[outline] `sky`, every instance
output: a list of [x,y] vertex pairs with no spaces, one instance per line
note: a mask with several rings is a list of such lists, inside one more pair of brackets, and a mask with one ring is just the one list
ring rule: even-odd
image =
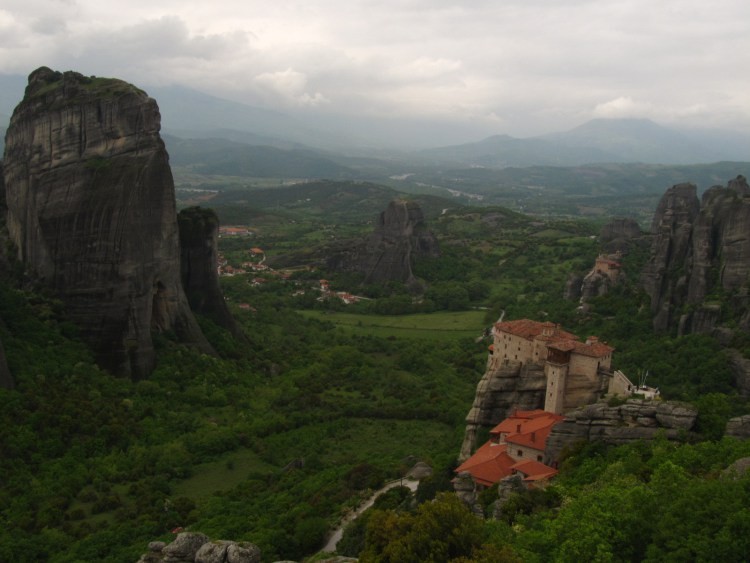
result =
[[157,0],[4,0],[0,5],[0,73],[27,75],[39,65],[91,75],[118,77],[140,86],[179,84],[221,97],[295,115],[308,114],[420,120],[475,127],[479,131],[524,137],[572,128],[594,117],[646,117],[663,124],[699,128],[718,127],[750,132],[750,7],[748,0],[467,0],[278,0]]

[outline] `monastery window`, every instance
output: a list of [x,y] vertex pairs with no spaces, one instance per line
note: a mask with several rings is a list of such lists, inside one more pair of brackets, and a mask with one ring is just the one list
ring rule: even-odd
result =
[[523,457],[523,451],[521,450],[517,450],[517,453],[518,457]]
[[539,462],[543,462],[543,456],[541,455],[537,455],[537,461]]

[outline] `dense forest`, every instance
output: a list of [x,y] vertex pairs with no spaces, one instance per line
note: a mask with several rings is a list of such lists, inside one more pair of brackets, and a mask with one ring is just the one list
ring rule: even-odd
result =
[[[568,275],[587,272],[599,251],[598,225],[580,221],[531,218],[500,208],[455,208],[444,214],[437,200],[427,222],[440,239],[441,256],[415,263],[415,274],[426,282],[425,294],[417,297],[398,284],[363,287],[355,275],[321,270],[319,259],[332,238],[362,236],[372,227],[364,212],[347,223],[340,216],[280,208],[268,193],[269,208],[254,215],[252,237],[222,237],[220,247],[227,260],[238,266],[252,258],[247,248],[261,245],[270,264],[303,260],[284,277],[267,272],[222,278],[224,293],[250,344],[241,346],[227,332],[203,318],[199,323],[220,357],[206,356],[178,343],[171,333],[157,334],[158,365],[150,377],[139,380],[115,378],[99,369],[57,300],[10,272],[0,286],[0,334],[17,388],[1,391],[0,561],[135,561],[153,539],[169,540],[175,527],[201,531],[215,538],[250,541],[261,547],[264,560],[301,559],[315,555],[338,519],[385,481],[401,477],[417,461],[426,461],[436,472],[412,495],[395,488],[348,528],[338,551],[369,561],[478,561],[746,560],[748,556],[750,479],[724,470],[739,458],[750,455],[750,444],[722,437],[727,418],[748,412],[746,403],[735,390],[726,357],[716,341],[707,336],[653,335],[646,298],[638,287],[638,272],[646,257],[645,247],[635,245],[623,261],[628,280],[605,296],[593,299],[585,310],[561,297]],[[484,330],[504,312],[506,318],[551,319],[580,336],[596,334],[616,347],[614,365],[634,377],[644,369],[666,399],[690,401],[699,407],[699,433],[692,442],[678,445],[660,441],[610,448],[591,443],[567,452],[559,478],[547,489],[522,492],[512,497],[499,519],[477,519],[449,491],[467,413],[487,359]],[[315,290],[321,276],[330,280],[331,287],[369,297],[350,307]],[[489,516],[497,493],[491,488],[481,497]],[[442,330],[441,321],[461,319],[460,330]],[[336,198],[336,190],[321,192],[321,208]],[[226,216],[237,217],[238,206],[230,200]]]

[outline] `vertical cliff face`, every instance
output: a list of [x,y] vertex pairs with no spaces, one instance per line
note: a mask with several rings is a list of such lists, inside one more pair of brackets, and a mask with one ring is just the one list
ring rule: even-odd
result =
[[[7,364],[5,353],[2,343],[0,341],[0,388],[12,389],[15,385],[14,379]],[[4,215],[7,211],[5,200],[5,190],[3,172],[3,164],[0,160],[0,214]],[[9,267],[6,260],[6,256],[5,252],[0,252],[0,274],[4,274]],[[0,242],[4,247],[7,242],[7,237],[0,231]],[[2,324],[2,319],[0,319],[0,324]]]
[[746,327],[750,324],[750,316],[747,312],[750,283],[750,189],[745,178],[740,176],[728,183],[727,187],[715,186],[706,191],[699,204],[693,184],[683,184],[669,189],[657,208],[652,227],[653,237],[650,260],[642,276],[642,284],[651,297],[655,330],[665,330],[678,323],[682,332],[710,332],[720,320],[720,310],[715,298],[727,299],[733,311],[742,314],[741,324]]
[[696,185],[686,183],[673,186],[663,196],[658,206],[651,226],[652,242],[650,259],[643,272],[641,279],[642,284],[651,299],[651,311],[654,318],[654,330],[665,331],[675,318],[675,312],[685,300],[688,281],[687,273],[692,265],[692,239],[693,225],[700,210],[700,204],[696,194]]
[[460,462],[470,458],[476,447],[477,434],[480,427],[493,427],[509,416],[515,409],[532,410],[544,407],[546,377],[542,365],[532,364],[523,365],[516,361],[503,362],[499,357],[490,356],[485,373],[477,386],[473,404],[465,419],[467,424],[459,458]]
[[412,261],[416,256],[423,255],[433,256],[439,254],[437,242],[431,232],[427,230],[424,224],[424,217],[420,207],[415,202],[399,200],[390,202],[386,210],[380,214],[375,230],[368,240],[366,248],[367,260],[365,266],[366,283],[378,283],[392,280],[412,284],[416,282],[412,269]]
[[181,274],[182,284],[192,310],[209,318],[218,325],[230,331],[234,337],[242,341],[247,340],[229,311],[220,288],[218,272],[218,240],[219,220],[214,210],[192,207],[179,212],[178,216],[181,256]]
[[426,228],[422,211],[418,204],[412,201],[397,200],[389,203],[388,207],[379,216],[374,230],[365,243],[329,259],[328,268],[360,272],[365,275],[365,283],[381,283],[389,281],[396,281],[415,286],[420,285],[412,271],[413,261],[421,256],[439,256],[439,247],[436,237]]
[[39,280],[53,289],[64,300],[70,317],[80,326],[82,336],[91,344],[101,365],[114,373],[141,376],[150,372],[155,360],[150,331],[174,330],[182,340],[210,350],[192,315],[180,284],[179,245],[173,182],[166,149],[159,135],[160,117],[156,102],[134,86],[115,79],[89,78],[73,72],[58,73],[42,67],[31,74],[23,101],[15,108],[6,136],[4,171],[8,209],[8,228],[21,260]]

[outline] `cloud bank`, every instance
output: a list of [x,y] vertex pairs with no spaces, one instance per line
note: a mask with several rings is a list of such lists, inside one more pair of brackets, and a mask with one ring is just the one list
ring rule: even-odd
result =
[[141,85],[178,83],[223,97],[285,111],[418,119],[474,124],[493,131],[525,136],[571,127],[593,117],[642,117],[703,127],[718,126],[750,130],[750,35],[746,31],[750,5],[744,0],[718,0],[711,3],[688,0],[667,0],[657,3],[644,0],[516,0],[458,3],[445,0],[322,0],[314,3],[289,0],[268,3],[227,0],[211,3],[192,0],[155,2],[134,0],[126,6],[85,0],[8,0],[0,11],[0,73],[27,74],[40,65],[98,75],[117,76]]

